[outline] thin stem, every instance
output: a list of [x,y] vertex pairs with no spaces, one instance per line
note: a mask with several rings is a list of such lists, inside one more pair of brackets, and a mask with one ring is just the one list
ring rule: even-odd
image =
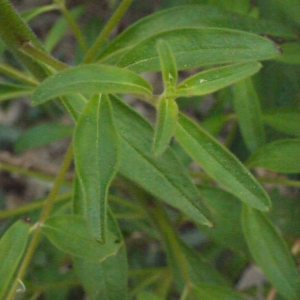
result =
[[23,260],[17,274],[13,284],[9,293],[6,300],[13,300],[19,282],[24,276],[27,268],[38,244],[39,239],[41,231],[41,226],[46,219],[50,213],[52,206],[59,191],[60,186],[64,179],[65,175],[67,172],[71,163],[73,154],[73,148],[71,143],[68,149],[62,164],[59,172],[55,180],[53,188],[47,198],[41,214],[34,232],[32,238],[30,242]]
[[14,68],[9,65],[4,63],[0,63],[0,73],[1,73],[9,77],[17,80],[26,84],[32,85],[33,86],[37,86],[39,83],[36,79],[29,75],[21,71]]
[[64,4],[59,8],[66,19],[77,40],[78,42],[81,46],[85,54],[88,50],[88,48],[85,40],[81,32],[81,31],[72,17],[70,13]]
[[[50,175],[43,173],[35,171],[28,170],[28,169],[13,165],[5,163],[2,163],[0,160],[0,170],[4,170],[9,172],[13,172],[37,179],[42,180],[53,182],[55,176]],[[70,182],[64,181],[63,185],[70,186],[73,184]]]
[[262,183],[265,183],[276,184],[289,186],[296,187],[300,188],[300,181],[286,179],[284,178],[271,178],[261,177],[257,177],[258,181]]
[[29,41],[25,41],[18,50],[31,57],[32,59],[37,60],[55,69],[56,70],[63,70],[68,68],[68,65],[61,62],[53,57],[47,53],[38,49]]
[[100,33],[98,37],[92,46],[88,51],[83,61],[83,63],[91,63],[94,59],[98,51],[105,41],[114,27],[116,26],[129,7],[133,0],[123,0],[118,7],[114,13],[104,27]]
[[[42,200],[37,200],[21,206],[19,206],[13,209],[1,210],[0,213],[0,220],[3,219],[19,215],[25,214],[34,210],[36,210],[42,208],[45,204],[46,199],[40,199]],[[67,192],[60,195],[59,195],[55,198],[54,203],[57,203],[62,202],[67,200],[72,197],[72,192]]]

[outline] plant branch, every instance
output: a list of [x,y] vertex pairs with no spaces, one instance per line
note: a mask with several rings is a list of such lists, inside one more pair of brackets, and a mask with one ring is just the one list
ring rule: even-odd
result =
[[47,198],[38,222],[34,226],[35,230],[32,237],[23,260],[17,274],[13,284],[9,293],[6,300],[13,300],[19,282],[24,276],[27,268],[38,244],[39,239],[41,231],[41,226],[46,219],[50,213],[52,206],[59,191],[60,186],[64,179],[65,175],[68,170],[72,160],[73,154],[73,148],[71,143],[68,149],[62,164],[59,172],[55,180],[53,188]]
[[20,47],[19,50],[26,55],[30,56],[31,58],[39,61],[51,67],[56,70],[63,70],[68,68],[68,65],[61,62],[50,55],[44,51],[42,51],[37,48],[29,41],[25,41]]
[[60,9],[62,13],[66,19],[77,40],[79,44],[80,44],[85,54],[88,50],[88,48],[85,40],[81,32],[81,31],[72,17],[70,13],[64,4],[62,5],[61,5]]
[[34,86],[37,86],[39,83],[36,79],[21,71],[17,69],[16,69],[9,65],[2,62],[0,64],[0,73],[1,73],[9,77],[17,80],[26,84]]
[[96,55],[98,51],[105,41],[114,27],[116,26],[129,7],[133,0],[123,0],[118,7],[114,13],[104,27],[100,33],[98,37],[90,49],[89,49],[84,58],[83,63],[90,63],[94,60]]

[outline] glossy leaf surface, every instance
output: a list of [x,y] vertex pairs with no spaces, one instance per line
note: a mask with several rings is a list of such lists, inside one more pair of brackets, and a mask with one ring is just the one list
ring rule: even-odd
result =
[[21,85],[12,84],[6,83],[0,83],[0,101],[2,101],[18,97],[22,97],[26,96],[31,95],[33,91],[32,87],[28,87]]
[[182,114],[179,114],[179,119],[177,128],[175,134],[175,136],[179,142],[190,156],[214,179],[228,191],[239,198],[242,201],[259,210],[268,210],[270,206],[270,201],[267,194],[247,169],[242,165],[240,161],[215,139],[202,129],[202,128]]
[[159,101],[157,108],[157,116],[156,125],[153,144],[153,152],[155,156],[159,156],[166,150],[175,131],[178,115],[178,107],[176,101],[173,99],[162,96]]
[[[64,125],[59,123],[42,123],[23,132],[18,138],[14,146],[15,151],[20,152],[24,151],[30,148],[43,146],[60,139],[71,135],[73,131],[73,127]],[[47,134],[44,133],[47,132]]]
[[250,76],[259,71],[261,64],[257,62],[249,63],[236,64],[205,71],[196,74],[181,82],[177,87],[175,92],[176,96],[188,96],[203,95],[211,93],[216,91],[231,84],[244,78]]
[[85,211],[86,217],[94,236],[98,240],[105,241],[107,195],[109,186],[117,170],[119,158],[119,142],[117,133],[115,129],[111,108],[110,101],[107,95],[95,95],[90,99],[78,121],[75,132],[74,139],[74,152],[76,171],[83,189],[85,205]]
[[188,69],[192,68],[219,64],[243,62],[262,60],[274,58],[280,54],[279,50],[275,47],[274,43],[269,40],[254,34],[233,30],[226,29],[208,28],[189,28],[170,30],[152,36],[138,44],[126,53],[120,60],[118,64],[121,67],[125,67],[138,72],[149,71],[156,71],[160,70],[160,65],[156,45],[157,40],[162,39],[168,43],[176,61],[178,70]]
[[211,226],[207,211],[201,203],[200,196],[186,170],[179,161],[171,149],[169,149],[160,157],[154,158],[151,151],[152,143],[153,129],[149,123],[133,110],[117,98],[112,95],[112,106],[115,118],[116,127],[120,136],[121,146],[120,173],[136,183],[155,196],[172,206],[179,209],[185,214],[196,222],[199,222]]
[[47,219],[42,226],[42,231],[56,247],[62,251],[72,255],[96,262],[100,262],[117,253],[122,245],[120,241],[120,237],[113,232],[107,230],[106,237],[106,243],[102,244],[96,241],[90,231],[89,225],[83,217],[74,215],[66,215],[62,216],[55,216]]
[[29,224],[25,223],[26,222],[20,220],[13,224],[5,233],[2,237],[0,241],[0,262],[1,260],[0,269],[0,298],[5,300],[5,294],[7,290],[15,272],[18,265],[21,259],[27,243],[29,232]]
[[252,152],[263,145],[265,142],[265,135],[260,106],[260,102],[251,80],[250,78],[242,80],[234,85],[234,93],[233,100],[234,108],[238,118],[239,125],[243,138],[248,149]]
[[262,147],[257,150],[249,159],[247,163],[248,167],[262,167],[271,170],[283,173],[300,173],[300,139],[283,139],[285,140],[280,140],[269,143]]
[[171,30],[188,27],[209,27],[228,28],[247,31],[255,33],[293,39],[295,36],[292,30],[278,23],[269,20],[265,20],[243,16],[225,11],[212,6],[200,5],[186,5],[182,6],[178,6],[168,9],[160,11],[140,20],[129,27],[121,34],[109,44],[100,57],[101,60],[117,60],[122,54],[130,49],[143,40],[148,38],[163,31]]
[[274,225],[271,223],[266,215],[245,205],[243,209],[242,219],[243,229],[248,246],[251,253],[256,262],[263,271],[266,276],[278,292],[286,299],[293,300],[300,299],[300,278],[298,272],[288,248]]
[[98,93],[129,93],[148,98],[151,94],[152,89],[147,81],[135,73],[130,71],[111,66],[101,65],[90,65],[78,66],[59,72],[48,78],[40,84],[33,94],[31,104],[37,105],[59,96],[64,95],[80,93],[87,93],[91,94]]

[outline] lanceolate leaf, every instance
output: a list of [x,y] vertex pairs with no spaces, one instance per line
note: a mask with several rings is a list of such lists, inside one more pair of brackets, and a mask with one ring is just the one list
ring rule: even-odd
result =
[[259,71],[261,64],[257,62],[253,62],[251,63],[244,63],[231,65],[210,70],[198,73],[181,82],[177,87],[175,93],[176,97],[185,96],[205,95],[206,94],[211,93],[231,84],[244,78],[250,76]]
[[248,246],[251,253],[256,262],[262,269],[266,276],[278,292],[288,300],[293,300],[300,299],[300,278],[296,267],[287,246],[274,226],[269,220],[266,215],[245,205],[244,205],[242,217],[243,229]]
[[0,83],[0,101],[2,101],[18,97],[22,97],[26,96],[31,95],[33,91],[32,87],[28,87],[21,85],[12,84],[6,83]]
[[121,145],[120,172],[126,177],[135,182],[149,192],[170,205],[181,210],[185,214],[196,222],[199,222],[211,226],[208,216],[207,210],[201,205],[200,196],[192,181],[184,168],[178,160],[172,150],[168,149],[161,157],[154,158],[151,151],[152,143],[153,129],[149,123],[133,110],[116,97],[111,96],[114,115],[117,129],[120,136]]
[[55,216],[47,219],[42,226],[42,231],[56,247],[65,252],[84,259],[96,262],[100,262],[117,253],[122,245],[119,237],[115,233],[108,230],[106,236],[106,243],[102,244],[96,241],[90,231],[89,225],[83,217],[74,215],[65,215],[63,216]]
[[197,285],[192,285],[191,288],[191,294],[196,295],[197,299],[206,300],[221,300],[219,299],[226,300],[242,300],[246,299],[239,294],[240,293],[235,292],[229,288],[217,285],[212,284],[200,283],[195,284]]
[[300,173],[300,139],[285,139],[272,142],[258,149],[253,154],[249,159],[247,163],[248,167],[262,167],[271,170],[284,173]]
[[174,87],[177,82],[178,77],[176,64],[172,53],[167,43],[162,40],[159,40],[157,44],[157,49],[160,61],[161,68],[162,72],[162,74],[165,90],[166,92],[173,87]]
[[295,136],[300,137],[300,111],[298,110],[299,111],[285,112],[279,111],[271,113],[265,114],[264,114],[263,118],[265,122],[265,123],[279,131],[291,135]]
[[0,262],[1,260],[0,269],[0,299],[5,299],[5,294],[7,290],[12,279],[16,269],[21,259],[27,243],[29,232],[29,224],[25,223],[26,222],[20,220],[13,224],[6,232],[0,241]]
[[204,66],[228,63],[242,62],[262,60],[274,58],[280,54],[279,50],[272,41],[254,34],[233,30],[226,29],[208,28],[188,28],[165,31],[145,39],[130,50],[121,58],[118,64],[121,67],[126,67],[137,72],[150,71],[156,71],[160,70],[160,65],[156,45],[157,40],[162,39],[168,43],[176,61],[177,67],[180,70]]
[[100,65],[90,65],[78,66],[59,72],[48,78],[38,86],[32,97],[32,104],[37,105],[59,96],[77,93],[86,93],[90,94],[99,93],[131,93],[146,98],[151,96],[151,91],[152,89],[149,83],[140,76],[133,72],[112,66]]
[[255,150],[263,145],[265,141],[265,136],[261,112],[260,107],[260,102],[257,95],[252,83],[251,79],[245,79],[235,84],[234,89],[234,94],[233,98],[234,108],[236,112],[238,118],[239,124],[244,141],[248,148],[251,152]]
[[248,17],[244,15],[235,14],[224,11],[214,7],[203,5],[184,5],[160,11],[140,20],[129,27],[113,41],[111,42],[103,52],[100,57],[101,60],[117,60],[122,54],[130,49],[143,40],[161,32],[171,30],[188,27],[209,27],[228,28],[247,31],[260,34],[264,34],[279,37],[293,39],[295,36],[292,30],[287,27],[282,26],[280,23]]
[[[35,147],[46,145],[52,142],[71,135],[73,131],[73,127],[64,125],[59,123],[43,123],[29,129],[20,135],[17,140],[14,146],[15,151],[19,152],[24,151],[30,148]],[[45,136],[45,131],[47,133]]]
[[199,126],[182,114],[179,114],[179,120],[175,135],[179,142],[189,154],[207,173],[232,194],[236,196],[242,201],[257,209],[265,211],[269,209],[270,205],[270,201],[267,194],[256,180],[246,168],[232,154],[215,139],[206,132]]
[[[92,261],[85,258],[74,257],[73,260],[75,270],[80,281],[90,299],[95,300],[126,300],[128,279],[128,271],[126,251],[123,237],[116,221],[111,211],[108,209],[108,228],[110,232],[114,233],[116,237],[115,242],[118,242],[114,245],[118,248],[118,243],[122,244],[114,255],[109,256],[101,262]],[[84,215],[84,206],[83,208],[84,201],[82,188],[81,188],[77,177],[75,177],[74,184],[73,213],[79,215]],[[98,243],[98,247],[103,246]]]
[[157,108],[157,118],[153,146],[153,152],[155,156],[159,156],[166,150],[175,131],[178,115],[178,107],[176,101],[173,99],[162,96],[159,101]]
[[95,238],[99,240],[105,241],[106,221],[106,210],[107,194],[110,183],[114,176],[117,170],[119,155],[118,135],[115,130],[109,97],[105,95],[95,95],[90,99],[78,121],[75,132],[74,139],[74,153],[76,169],[78,176],[84,192],[85,210],[86,217]]

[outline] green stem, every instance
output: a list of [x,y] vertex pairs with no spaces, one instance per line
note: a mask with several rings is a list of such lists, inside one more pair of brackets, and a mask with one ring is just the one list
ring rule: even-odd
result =
[[0,73],[1,73],[9,77],[17,80],[26,84],[32,85],[33,86],[37,86],[39,83],[36,79],[32,77],[27,74],[16,69],[7,64],[3,63],[0,63]]
[[[0,220],[3,219],[19,215],[23,215],[34,210],[36,210],[42,208],[45,204],[45,199],[41,199],[43,200],[37,200],[21,206],[14,208],[15,209],[0,210]],[[72,196],[72,192],[67,192],[60,195],[59,195],[55,198],[54,203],[57,203],[65,201],[71,198]]]
[[133,0],[123,0],[118,7],[114,13],[104,27],[100,33],[98,37],[92,46],[88,51],[83,61],[83,63],[90,63],[94,60],[96,55],[98,51],[105,41],[114,27],[116,26],[129,7]]
[[45,52],[40,50],[33,45],[30,41],[25,41],[19,48],[21,52],[27,55],[33,59],[37,60],[51,67],[56,70],[63,70],[68,68],[68,65],[61,62]]
[[77,40],[78,42],[81,46],[85,54],[88,50],[88,48],[85,40],[81,32],[81,31],[72,17],[70,13],[64,4],[63,4],[60,9],[62,13],[66,19]]
[[68,149],[62,164],[59,172],[55,180],[53,188],[47,198],[38,222],[36,224],[35,230],[32,237],[23,260],[13,283],[10,291],[6,299],[7,300],[13,300],[20,279],[21,281],[24,276],[27,268],[38,244],[41,231],[41,226],[46,219],[50,213],[52,206],[59,191],[60,186],[64,179],[65,175],[68,170],[72,160],[73,152],[73,148],[71,143]]
[[[42,180],[53,182],[55,176],[50,175],[43,173],[35,171],[33,171],[17,166],[16,166],[9,164],[0,162],[0,170],[4,170],[10,172],[12,172],[20,174],[37,179]],[[63,184],[67,186],[71,186],[72,185],[71,182],[64,181]]]
[[16,11],[8,0],[0,0],[0,35],[3,41],[9,49],[22,63],[37,79],[42,80],[47,76],[45,70],[37,63],[31,58],[19,51],[20,46],[25,42],[30,41],[34,46],[42,51],[43,49],[42,45],[38,39]]
[[257,177],[258,181],[262,183],[278,184],[281,185],[289,186],[294,187],[300,187],[300,181],[293,180],[282,178],[271,178],[261,177]]

